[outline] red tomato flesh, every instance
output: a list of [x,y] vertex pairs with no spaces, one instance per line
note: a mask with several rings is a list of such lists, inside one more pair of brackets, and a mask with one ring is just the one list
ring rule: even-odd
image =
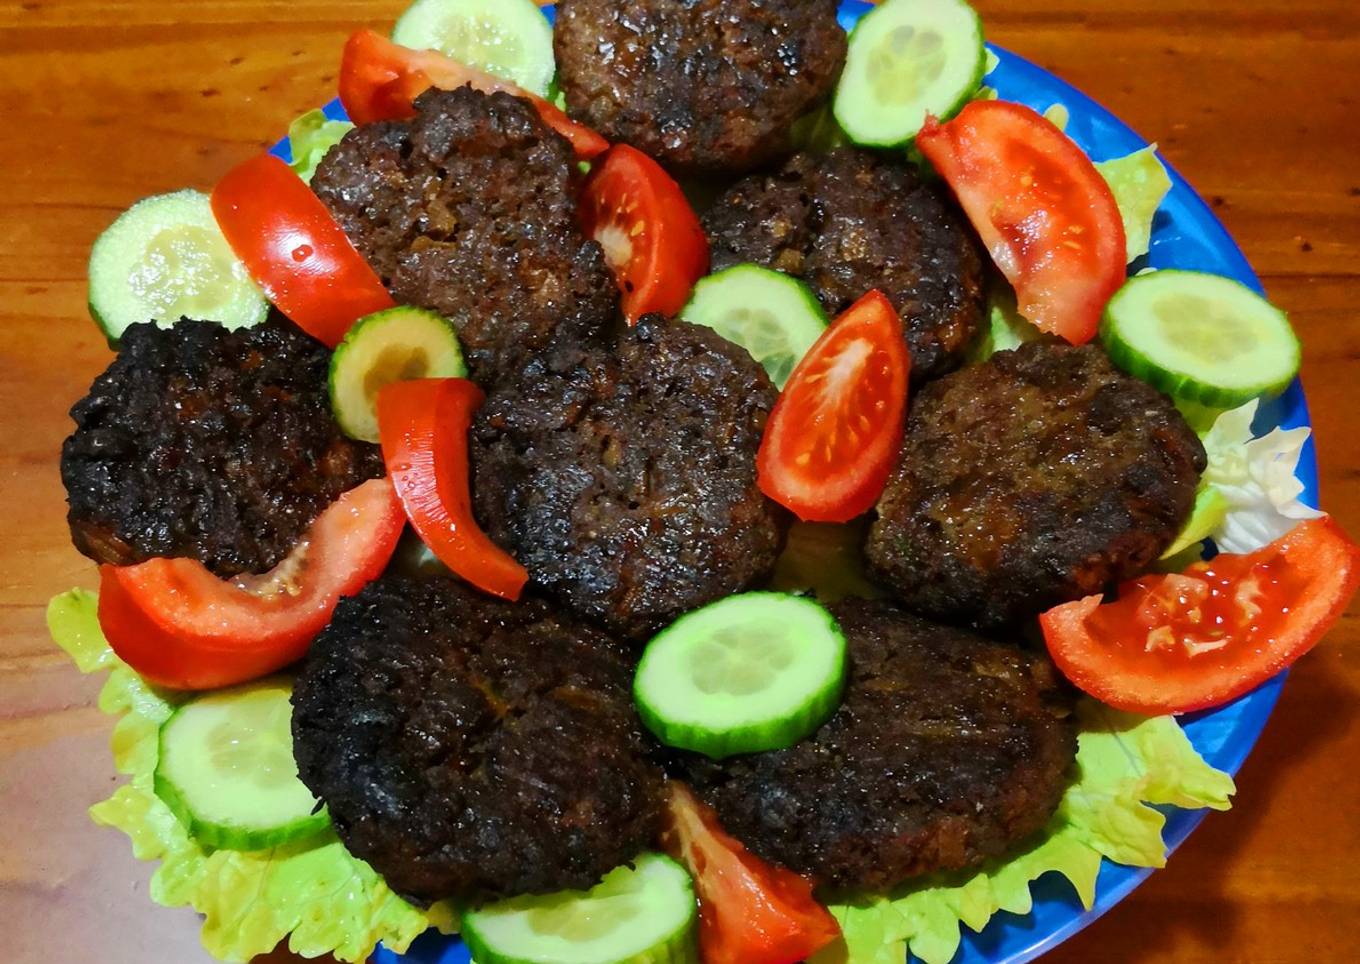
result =
[[1122,219],[1107,182],[1080,148],[1052,123],[1024,105],[997,100],[972,102],[945,125],[929,117],[915,143],[949,185],[998,266],[1015,289],[1020,313],[1035,325],[1076,345],[1095,336],[1105,304],[1126,279],[1126,245]]
[[339,81],[340,98],[350,119],[357,124],[411,117],[415,115],[414,100],[431,86],[450,90],[467,85],[485,93],[504,92],[528,100],[546,123],[569,141],[578,157],[588,160],[608,150],[609,143],[593,130],[572,120],[558,107],[506,80],[458,62],[434,50],[415,50],[398,45],[371,30],[360,30],[350,36],[343,53]]
[[900,318],[884,294],[874,290],[860,299],[830,325],[795,368],[768,420],[757,459],[758,483],[763,492],[805,521],[845,522],[871,509],[881,494],[900,446],[911,365]]
[[464,379],[416,379],[393,383],[380,390],[377,406],[381,445],[387,469],[414,530],[445,566],[485,592],[516,601],[528,579],[527,570],[487,537],[475,523],[470,500],[467,434],[471,419],[485,397],[476,385]]
[[1045,639],[1056,664],[1076,686],[1118,709],[1147,714],[1181,713],[1221,705],[1259,685],[1311,649],[1342,614],[1360,583],[1360,550],[1329,517],[1302,522],[1278,541],[1247,555],[1222,554],[1174,575],[1152,574],[1123,584],[1115,601],[1103,604],[1097,595],[1053,608],[1040,617]]
[[194,559],[155,559],[128,567],[102,566],[99,606],[100,624],[114,652],[142,676],[164,687],[199,690],[227,686],[265,675],[301,659],[316,634],[328,623],[340,597],[354,594],[384,571],[406,522],[390,481],[377,478],[348,491],[320,515],[287,558],[267,574],[220,580]]
[[701,958],[704,964],[791,964],[802,961],[840,936],[839,926],[830,913],[813,898],[811,883],[791,871],[763,862],[720,828],[713,810],[699,801],[682,783],[671,782],[667,829],[663,841],[668,852],[687,866],[695,882],[699,901]]
[[287,316],[309,334],[330,347],[336,346],[357,319],[395,304],[383,284],[310,188],[280,159],[263,153],[235,167],[220,180],[210,196],[213,213],[228,243],[269,298]]
[[622,292],[622,309],[630,326],[646,313],[659,312],[669,317],[677,314],[687,301],[696,281],[709,270],[709,247],[698,219],[677,183],[652,159],[629,145],[615,145],[586,183],[581,204],[581,217],[585,233],[600,243]]

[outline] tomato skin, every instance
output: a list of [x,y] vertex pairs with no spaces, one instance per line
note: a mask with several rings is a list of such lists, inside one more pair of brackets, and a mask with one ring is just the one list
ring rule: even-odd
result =
[[901,443],[911,365],[900,317],[883,293],[874,290],[852,305],[828,327],[796,366],[768,420],[757,458],[758,484],[763,492],[805,521],[846,522],[871,509],[883,491]]
[[713,810],[700,802],[684,784],[673,781],[669,784],[668,827],[662,840],[668,852],[689,868],[699,898],[701,960],[706,964],[792,964],[802,961],[841,936],[838,924],[832,915],[814,899],[810,882],[786,869],[769,864],[747,851],[744,846],[721,830]]
[[360,30],[351,35],[344,49],[339,78],[339,95],[346,112],[355,124],[408,118],[415,115],[414,100],[432,86],[450,90],[467,85],[486,93],[501,91],[528,100],[546,123],[569,141],[578,157],[587,161],[609,149],[609,143],[593,130],[570,119],[560,108],[506,80],[458,62],[434,50],[415,50],[398,45],[371,30]]
[[380,280],[310,188],[281,159],[263,153],[233,168],[218,183],[210,196],[213,213],[230,246],[274,304],[298,326],[329,347],[336,346],[356,319],[396,304]]
[[1261,684],[1311,649],[1343,613],[1360,584],[1360,550],[1329,516],[1302,522],[1275,542],[1248,555],[1221,555],[1188,568],[1182,575],[1148,575],[1121,585],[1118,600],[1106,604],[1096,595],[1056,607],[1039,616],[1045,640],[1056,666],[1080,689],[1119,709],[1151,715],[1188,712],[1224,704]]
[[581,202],[581,221],[586,234],[601,243],[622,293],[622,309],[630,326],[647,313],[658,312],[672,318],[684,306],[697,280],[709,271],[709,246],[698,218],[677,183],[651,158],[631,146],[619,144],[614,146],[587,179]]
[[208,690],[261,677],[301,659],[314,637],[327,624],[340,597],[354,594],[384,571],[406,521],[389,480],[376,478],[345,493],[315,521],[292,554],[266,576],[222,580],[193,559],[155,559],[127,567],[100,566],[99,619],[113,651],[142,676],[159,685],[176,689]]
[[463,378],[410,380],[391,384],[380,390],[377,407],[381,445],[387,469],[414,530],[444,565],[483,591],[512,601],[518,599],[529,577],[525,568],[487,537],[476,524],[470,503],[467,434],[473,415],[485,397],[480,388]]
[[1109,185],[1082,150],[1051,122],[1024,105],[997,100],[972,102],[945,125],[929,117],[915,143],[949,185],[998,266],[1016,290],[1020,313],[1036,326],[1078,345],[1095,336],[1104,306],[1127,278],[1126,245],[1122,219]]

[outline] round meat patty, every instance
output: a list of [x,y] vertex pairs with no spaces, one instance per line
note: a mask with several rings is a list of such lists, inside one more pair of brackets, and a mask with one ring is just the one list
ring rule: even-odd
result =
[[128,565],[156,557],[186,557],[200,561],[218,576],[265,572],[281,561],[318,515],[345,491],[384,473],[379,448],[343,437],[332,416],[326,385],[330,352],[277,315],[258,327],[231,331],[214,322],[183,320],[168,329],[138,323],[124,333],[118,355],[71,412],[77,430],[63,444],[60,468],[69,503],[68,519],[75,547],[95,562]]
[[964,217],[943,189],[925,183],[910,164],[848,147],[824,155],[796,154],[777,173],[754,175],[736,183],[704,214],[703,224],[711,244],[714,271],[748,261],[805,279],[832,318],[869,291],[878,288],[890,299],[903,318],[912,364],[913,385],[956,369],[982,328],[985,296],[982,253]]
[[418,901],[545,892],[587,887],[652,844],[659,830],[664,782],[630,699],[633,662],[629,648],[590,628],[557,615],[544,603],[529,597],[508,605],[446,577],[384,577],[340,604],[330,625],[314,642],[292,696],[294,749],[302,781],[326,804],[338,833],[351,853],[370,863],[394,890]]
[[760,856],[808,876],[820,887],[882,893],[919,874],[974,867],[1005,852],[1046,825],[1066,788],[1077,748],[1069,694],[1045,656],[991,641],[967,631],[928,623],[884,601],[848,600],[831,608],[848,641],[847,694],[835,715],[809,738],[787,749],[715,761],[686,753],[674,766],[717,811],[725,829]]
[[778,396],[762,368],[743,350],[709,329],[652,315],[621,335],[615,347],[554,350],[531,359],[518,375],[499,384],[480,409],[472,431],[473,489],[477,517],[490,536],[526,566],[532,582],[577,614],[631,639],[646,636],[689,610],[745,588],[771,572],[783,539],[783,514],[757,488],[755,460],[765,421]]
[[1028,619],[1055,605],[1092,594],[1145,571],[1171,543],[1191,509],[1206,460],[1203,447],[1170,400],[1145,383],[1116,370],[1101,349],[1044,338],[928,384],[913,400],[899,460],[882,496],[864,548],[872,571],[913,611],[987,629]]
[[589,338],[613,321],[619,293],[599,245],[582,234],[577,221],[578,170],[569,143],[545,125],[527,102],[503,93],[487,95],[466,87],[451,91],[431,90],[416,100],[417,115],[408,121],[373,123],[352,131],[323,159],[310,185],[399,302],[429,308],[453,321],[474,379],[488,380],[561,333],[572,338]]
[[847,40],[837,21],[837,0],[562,0],[557,5],[554,46],[561,84],[571,115],[612,140],[631,144],[673,169],[692,173],[748,170],[789,151],[789,126],[829,96],[844,63]]

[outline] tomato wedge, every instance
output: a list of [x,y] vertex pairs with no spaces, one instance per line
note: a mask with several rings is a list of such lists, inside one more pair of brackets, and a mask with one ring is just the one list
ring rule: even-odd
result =
[[237,166],[220,180],[211,194],[211,207],[229,245],[270,299],[283,313],[309,334],[330,347],[336,346],[357,319],[396,304],[378,277],[306,183],[280,159],[263,153]]
[[1104,306],[1126,279],[1126,246],[1122,219],[1108,184],[1080,148],[1051,122],[1024,105],[997,100],[972,102],[945,125],[929,117],[915,143],[950,186],[997,265],[1016,290],[1020,314],[1040,328],[1078,345],[1095,336]]
[[377,405],[380,441],[386,466],[409,519],[417,534],[444,565],[483,591],[514,601],[518,599],[528,578],[526,569],[488,538],[475,523],[470,500],[467,434],[473,415],[485,396],[474,383],[460,378],[415,380],[393,383],[380,390]]
[[585,233],[600,243],[622,292],[622,309],[630,326],[647,313],[658,312],[670,317],[678,313],[687,301],[696,281],[709,270],[709,247],[700,222],[677,183],[654,160],[632,146],[616,144],[586,182],[581,204],[581,218]]
[[1097,595],[1053,608],[1040,617],[1046,643],[1058,668],[1080,689],[1117,708],[1145,714],[1181,713],[1221,705],[1259,685],[1311,649],[1342,614],[1360,584],[1360,550],[1328,516],[1303,522],[1272,544],[1247,555],[1222,554],[1189,567],[1183,574],[1145,576],[1122,585],[1116,601],[1103,604]]
[[827,328],[795,368],[768,420],[757,458],[758,483],[763,492],[805,521],[846,522],[873,507],[886,483],[901,442],[910,368],[901,319],[884,294],[874,290],[852,305]]
[[145,678],[165,687],[197,690],[228,686],[265,675],[301,659],[316,634],[327,624],[340,597],[353,594],[384,571],[406,522],[390,481],[377,478],[348,491],[318,517],[291,554],[268,574],[221,580],[194,559],[155,559],[128,567],[105,565],[100,568],[99,619],[113,652]]
[[545,122],[569,141],[578,157],[588,160],[608,150],[609,143],[593,130],[572,120],[558,107],[506,80],[458,62],[434,50],[415,50],[398,45],[371,30],[360,30],[350,36],[343,53],[339,81],[340,98],[350,119],[357,124],[406,118],[415,115],[413,101],[431,86],[449,90],[466,85],[487,93],[500,91],[529,100]]
[[685,785],[672,781],[668,806],[668,828],[662,840],[668,852],[687,866],[695,882],[699,901],[701,958],[705,964],[792,964],[808,957],[839,937],[839,927],[833,916],[814,899],[810,882],[788,870],[762,861],[720,828],[714,811],[696,799]]

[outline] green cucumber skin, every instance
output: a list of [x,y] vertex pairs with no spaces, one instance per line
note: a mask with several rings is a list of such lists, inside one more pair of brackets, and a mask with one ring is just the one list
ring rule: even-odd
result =
[[[852,131],[853,124],[847,125],[843,112],[839,109],[840,91],[839,85],[832,101],[833,115],[841,131],[853,144],[863,147],[891,150],[906,149],[914,143],[919,129],[903,137],[873,137]],[[946,109],[934,116],[942,123],[953,118],[970,102],[981,87],[987,72],[988,60],[985,41],[978,44],[977,60],[967,89]],[[853,45],[856,34],[860,33],[875,15],[880,15],[885,7],[879,4],[863,15],[849,34],[848,43]],[[970,7],[973,17],[976,34],[981,41],[984,37],[980,15]]]
[[[1122,332],[1118,321],[1119,297],[1118,291],[1105,308],[1100,328],[1100,339],[1111,361],[1123,371],[1148,383],[1177,401],[1208,409],[1225,410],[1235,408],[1256,397],[1274,397],[1284,391],[1296,377],[1301,357],[1301,346],[1285,313],[1271,306],[1279,315],[1282,322],[1281,332],[1287,334],[1290,353],[1288,374],[1256,385],[1240,388],[1225,388],[1186,372],[1169,371],[1145,359],[1141,351]],[[1191,281],[1202,273],[1165,268],[1156,274],[1180,276]],[[1138,283],[1136,277],[1129,280],[1129,284]]]
[[163,762],[166,758],[165,735],[181,708],[162,724],[157,740],[158,762],[153,775],[153,788],[156,795],[167,807],[196,842],[217,849],[244,851],[263,850],[316,835],[330,826],[329,814],[324,807],[317,812],[283,825],[264,829],[254,829],[202,820],[196,817],[177,785],[162,772]]
[[[692,881],[684,867],[671,858],[663,855],[652,855],[654,859],[663,860],[674,868],[684,880],[683,898],[690,902],[691,910],[687,917],[670,933],[660,936],[652,946],[639,953],[620,958],[612,958],[594,964],[700,964],[697,943],[697,908]],[[467,910],[461,916],[459,923],[459,935],[469,949],[474,964],[552,964],[553,959],[542,957],[523,957],[496,951],[482,934],[478,924],[479,910]]]
[[683,634],[685,624],[704,611],[697,610],[682,617],[654,637],[647,645],[635,673],[633,691],[634,703],[645,726],[665,745],[719,759],[734,755],[783,749],[793,745],[826,723],[839,707],[846,682],[846,658],[847,644],[843,633],[830,612],[809,597],[779,592],[755,592],[742,595],[756,603],[789,600],[810,601],[821,610],[829,635],[837,641],[840,649],[840,672],[829,679],[783,717],[727,729],[670,721],[655,709],[642,684],[645,668],[655,645],[673,633]]

